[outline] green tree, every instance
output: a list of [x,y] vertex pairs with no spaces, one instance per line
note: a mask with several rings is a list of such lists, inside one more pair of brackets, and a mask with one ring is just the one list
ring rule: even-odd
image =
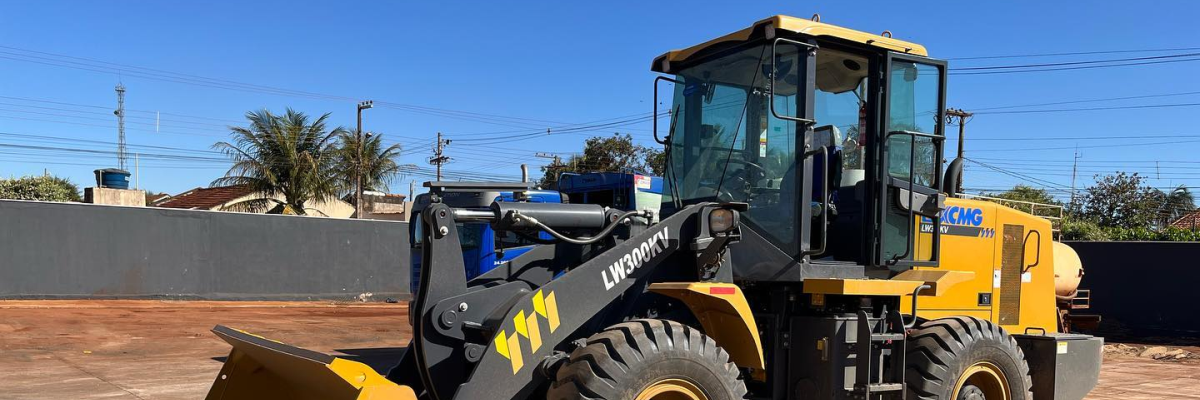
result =
[[310,210],[306,207],[307,202],[334,200],[344,189],[338,175],[335,139],[347,131],[340,127],[329,129],[326,124],[328,113],[314,119],[289,108],[281,116],[264,109],[245,114],[250,126],[244,127],[231,127],[232,142],[217,142],[213,147],[231,157],[233,164],[224,176],[213,181],[212,186],[247,186],[253,190],[254,198],[231,205],[230,209],[236,211],[305,214]]
[[1095,222],[1103,227],[1147,227],[1159,221],[1159,212],[1166,195],[1158,190],[1144,184],[1145,178],[1135,174],[1118,173],[1099,178],[1095,184],[1087,188],[1087,192],[1083,197],[1082,213],[1084,217]]
[[634,144],[631,135],[618,133],[608,137],[597,136],[586,140],[583,154],[571,156],[568,160],[557,160],[541,168],[544,175],[538,183],[542,188],[555,188],[558,176],[565,172],[583,173],[588,172],[627,172],[661,174],[665,169],[665,156],[662,151]]
[[13,179],[0,179],[0,199],[27,200],[65,202],[82,202],[78,187],[67,179],[46,175],[44,176],[29,176]]
[[400,155],[402,148],[399,143],[384,147],[382,134],[365,134],[361,137],[349,131],[344,131],[339,136],[339,143],[336,148],[336,158],[338,177],[341,181],[341,185],[358,201],[355,189],[357,171],[362,171],[362,185],[364,190],[373,190],[386,192],[391,181],[403,172],[402,167],[395,162]]
[[1062,203],[1054,198],[1050,193],[1043,189],[1018,184],[1011,189],[1000,193],[985,193],[984,196],[1012,201],[996,201],[1000,204],[1032,214],[1036,215],[1047,216],[1047,212],[1054,215],[1048,215],[1058,217],[1058,209],[1037,206],[1029,203],[1035,203],[1039,205],[1049,205],[1062,206]]
[[1000,193],[985,194],[986,196],[999,198],[1009,200],[1038,203],[1041,204],[1061,204],[1056,199],[1045,190],[1024,185],[1016,185],[1013,189]]

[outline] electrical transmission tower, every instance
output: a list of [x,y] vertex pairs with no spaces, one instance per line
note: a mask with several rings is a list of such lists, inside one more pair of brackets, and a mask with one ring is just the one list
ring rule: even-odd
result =
[[118,147],[117,151],[118,163],[118,168],[122,170],[127,170],[126,140],[125,131],[125,124],[124,120],[125,114],[124,105],[125,87],[120,83],[114,88],[117,94],[118,104],[118,108],[113,112],[117,116],[118,124]]
[[434,146],[434,155],[427,161],[431,164],[436,166],[436,181],[442,181],[442,165],[449,162],[451,158],[444,155],[444,150],[445,146],[450,144],[451,140],[442,138],[442,134],[438,131],[437,136],[437,140]]

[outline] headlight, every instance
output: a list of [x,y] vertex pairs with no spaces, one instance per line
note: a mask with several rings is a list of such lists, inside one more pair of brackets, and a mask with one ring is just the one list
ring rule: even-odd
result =
[[733,210],[720,208],[710,212],[709,217],[709,224],[710,232],[714,234],[719,233],[723,233],[731,231],[737,224],[737,215]]

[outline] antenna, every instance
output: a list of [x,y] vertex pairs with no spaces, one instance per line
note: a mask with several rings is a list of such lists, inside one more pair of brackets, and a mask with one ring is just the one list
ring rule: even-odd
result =
[[118,149],[117,153],[118,161],[118,168],[125,171],[127,168],[126,141],[124,116],[125,118],[124,105],[124,97],[126,89],[120,82],[115,88],[118,101],[118,108],[113,112],[117,116],[118,124]]

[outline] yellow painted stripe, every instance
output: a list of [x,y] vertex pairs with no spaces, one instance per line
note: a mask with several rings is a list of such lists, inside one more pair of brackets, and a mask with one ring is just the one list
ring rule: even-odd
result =
[[494,340],[494,346],[498,353],[506,358],[510,357],[506,339],[506,332],[503,330],[501,330]]
[[508,346],[511,350],[510,355],[511,355],[510,360],[514,376],[523,366],[523,358],[520,345],[520,340],[518,334],[514,334],[507,337]]
[[545,301],[547,316],[551,334],[555,331],[559,325],[559,318],[556,299],[554,292],[550,292],[545,296]]
[[538,290],[534,295],[532,300],[534,311],[539,315],[546,317],[546,307],[542,291]]
[[513,320],[514,328],[519,335],[526,337],[530,336],[529,335],[526,329],[525,320],[525,315],[523,310],[520,310],[517,315],[514,316]]
[[531,314],[526,319],[527,330],[528,330],[531,349],[531,352],[535,352],[540,348],[541,344],[540,330],[538,324],[538,318],[536,314]]

